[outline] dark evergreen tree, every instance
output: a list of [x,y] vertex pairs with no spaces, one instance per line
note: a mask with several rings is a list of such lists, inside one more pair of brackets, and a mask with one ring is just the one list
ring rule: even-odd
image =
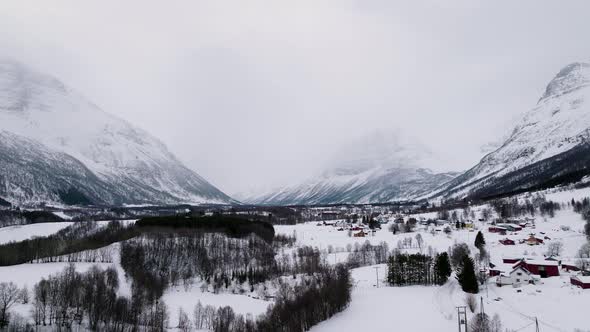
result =
[[446,283],[452,272],[451,266],[448,254],[445,252],[436,256],[436,261],[434,266],[434,270],[435,278],[437,284],[442,285]]
[[474,245],[477,248],[481,251],[482,249],[485,245],[486,243],[483,234],[479,231],[476,236]]
[[474,262],[472,258],[468,256],[464,256],[461,264],[458,268],[457,278],[464,292],[475,294],[479,292],[479,287],[476,275],[475,270]]

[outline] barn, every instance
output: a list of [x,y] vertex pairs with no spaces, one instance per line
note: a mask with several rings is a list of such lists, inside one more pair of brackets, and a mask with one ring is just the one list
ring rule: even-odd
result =
[[506,264],[513,264],[517,263],[523,259],[522,257],[504,257],[503,259],[503,263]]
[[544,243],[543,239],[538,238],[533,235],[529,235],[531,236],[524,242],[529,245],[539,245]]
[[583,289],[590,289],[590,276],[572,276],[570,279],[572,285],[577,286]]
[[559,270],[559,264],[557,261],[539,260],[523,260],[519,262],[513,267],[521,266],[525,268],[533,274],[538,275],[542,278],[554,277],[560,275]]
[[515,245],[515,241],[514,241],[510,239],[506,238],[498,241],[500,242],[500,243],[504,245]]
[[566,272],[570,272],[572,271],[576,272],[580,271],[580,268],[574,264],[568,263],[564,263],[563,265],[562,263],[562,267]]
[[507,230],[506,228],[499,226],[490,226],[488,229],[489,232],[492,233],[498,233],[504,235],[506,234]]

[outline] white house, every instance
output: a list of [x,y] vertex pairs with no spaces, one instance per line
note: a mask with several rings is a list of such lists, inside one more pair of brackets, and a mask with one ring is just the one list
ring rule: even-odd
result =
[[522,285],[531,283],[535,283],[534,275],[525,268],[521,266],[517,266],[508,274],[503,273],[498,276],[496,282],[498,286],[511,285],[518,287]]

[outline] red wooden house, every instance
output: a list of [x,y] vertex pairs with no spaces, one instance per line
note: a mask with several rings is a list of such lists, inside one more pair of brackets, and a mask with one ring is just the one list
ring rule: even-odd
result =
[[576,272],[580,271],[580,268],[577,266],[573,264],[569,263],[564,263],[563,265],[562,263],[562,268],[567,272],[573,271]]
[[515,268],[519,266],[523,266],[525,268],[533,274],[538,275],[542,278],[552,277],[560,275],[559,270],[559,264],[557,261],[539,260],[523,260],[514,265]]
[[508,257],[504,257],[503,259],[503,263],[508,264],[514,264],[522,260],[522,258]]
[[526,241],[527,244],[530,245],[539,245],[544,243],[543,239],[538,238],[533,235],[530,235],[530,236]]
[[571,284],[579,287],[583,289],[590,289],[590,276],[572,276],[570,279]]
[[492,233],[498,233],[504,235],[506,234],[507,230],[505,227],[497,226],[490,226],[488,229],[489,232]]
[[504,245],[515,245],[515,241],[514,241],[510,239],[506,238],[506,239],[499,240],[500,243]]

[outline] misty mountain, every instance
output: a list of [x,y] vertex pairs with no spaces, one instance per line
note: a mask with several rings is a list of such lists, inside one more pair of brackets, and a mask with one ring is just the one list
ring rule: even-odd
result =
[[550,81],[536,106],[525,114],[501,146],[484,157],[477,165],[451,181],[437,193],[446,197],[462,198],[467,197],[488,197],[528,190],[553,186],[558,184],[577,181],[590,172],[590,147],[588,141],[590,137],[590,63],[574,63],[565,67]]
[[109,205],[130,204],[229,203],[231,199],[200,176],[183,165],[160,141],[144,131],[118,118],[103,111],[53,77],[36,72],[17,62],[2,60],[0,64],[0,199],[18,204],[54,203],[79,204],[105,204]]
[[243,202],[255,204],[274,205],[357,203],[375,203],[408,200],[424,196],[455,177],[457,173],[436,173],[425,166],[437,163],[437,157],[425,147],[415,141],[399,133],[376,132],[346,144],[335,156],[326,171],[299,184],[278,189],[266,194],[240,198]]

